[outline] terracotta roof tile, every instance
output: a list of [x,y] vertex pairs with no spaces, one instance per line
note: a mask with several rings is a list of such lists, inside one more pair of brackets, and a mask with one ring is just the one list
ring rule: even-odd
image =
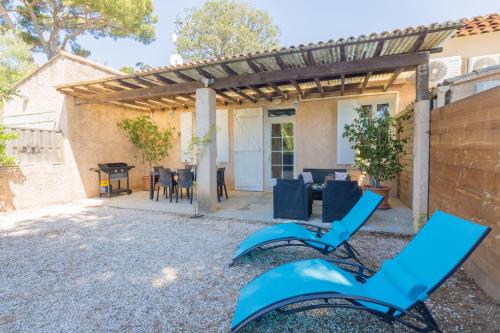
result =
[[461,37],[465,36],[481,34],[486,33],[500,31],[500,14],[496,13],[494,13],[484,16],[477,16],[470,19],[462,19],[464,26],[458,29],[456,33],[455,37]]

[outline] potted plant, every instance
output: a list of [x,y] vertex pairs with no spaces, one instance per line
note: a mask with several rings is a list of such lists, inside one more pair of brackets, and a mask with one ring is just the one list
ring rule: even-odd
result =
[[390,187],[382,184],[395,178],[397,174],[401,171],[403,166],[399,159],[407,152],[404,149],[407,139],[398,139],[403,129],[402,121],[410,116],[392,117],[387,111],[372,117],[371,110],[364,108],[360,108],[355,111],[357,111],[357,118],[350,124],[345,125],[343,136],[351,143],[355,153],[355,160],[354,167],[358,168],[363,173],[368,175],[370,180],[370,185],[365,187],[376,193],[383,195],[384,199],[378,209],[385,209],[390,208],[388,201]]
[[[118,123],[118,127],[125,131],[131,143],[141,150],[143,162],[147,163],[150,172],[153,172],[153,167],[157,165],[164,157],[168,156],[169,151],[172,147],[174,128],[169,126],[165,129],[161,130],[157,124],[149,117],[145,115],[143,115],[133,119],[124,119]],[[143,190],[148,191],[150,186],[149,175],[143,176]]]

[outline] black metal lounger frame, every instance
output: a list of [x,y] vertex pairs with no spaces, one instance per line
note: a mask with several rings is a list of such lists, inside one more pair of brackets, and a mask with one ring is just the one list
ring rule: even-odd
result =
[[[333,253],[337,257],[341,259],[352,259],[361,265],[363,264],[360,259],[360,254],[347,240],[343,242],[336,247],[333,246],[320,240],[314,240],[296,237],[284,237],[277,239],[273,239],[266,242],[260,243],[248,249],[233,259],[229,266],[233,266],[237,260],[238,260],[243,256],[257,249],[264,251],[282,247],[297,246],[313,248],[314,249],[325,255]],[[323,236],[329,229],[318,226],[305,223],[298,223],[294,222],[294,224],[300,225],[311,231],[316,232],[317,237]],[[322,249],[313,247],[306,243],[316,243],[325,247]],[[281,244],[270,246],[265,246],[274,243],[281,243]],[[313,230],[309,229],[313,227]],[[291,243],[295,241],[297,243]],[[356,230],[353,234],[358,231]]]
[[[256,319],[269,312],[275,310],[279,313],[284,314],[291,314],[304,311],[322,308],[346,308],[368,312],[378,317],[383,321],[392,325],[396,322],[398,322],[418,332],[423,333],[435,331],[440,333],[442,332],[429,310],[423,301],[415,301],[407,310],[376,299],[352,295],[346,295],[333,292],[328,293],[320,293],[306,294],[282,300],[271,305],[253,314],[231,330],[232,333],[235,333]],[[377,272],[363,265],[343,260],[331,259],[323,259],[346,267],[342,269],[355,274],[356,279],[361,282],[365,282],[368,278]],[[480,238],[456,265],[452,268],[450,272],[431,289],[428,292],[429,295],[442,285],[465,261],[492,229],[489,227]],[[323,300],[323,304],[308,305],[296,308],[286,309],[285,307],[291,305],[314,300]],[[363,306],[360,302],[367,302],[380,305],[388,308],[387,312],[380,311]],[[402,317],[406,316],[421,323],[424,326],[418,326],[403,318]],[[346,301],[350,303],[329,303],[329,300],[333,300]],[[351,269],[347,267],[352,266],[354,267]],[[411,312],[414,309],[417,313]]]

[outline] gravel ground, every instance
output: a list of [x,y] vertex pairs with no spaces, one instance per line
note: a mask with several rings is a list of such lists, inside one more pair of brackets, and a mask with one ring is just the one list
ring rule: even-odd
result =
[[[278,249],[248,257],[231,269],[227,266],[237,245],[245,236],[262,227],[260,223],[218,219],[212,217],[193,220],[185,217],[161,213],[111,208],[86,208],[77,212],[52,214],[32,217],[7,224],[4,216],[0,222],[0,332],[228,332],[239,289],[257,275],[279,264],[319,255],[315,251],[298,248]],[[500,306],[490,299],[460,270],[431,297],[427,304],[435,313],[437,321],[445,332],[500,332]],[[316,310],[283,317],[272,312],[248,327],[245,332],[391,332],[391,327],[371,316],[349,310]],[[352,242],[366,257],[365,262],[377,269],[384,259],[392,257],[408,242],[407,238],[370,234],[357,234]],[[393,332],[408,332],[406,328],[396,324]]]

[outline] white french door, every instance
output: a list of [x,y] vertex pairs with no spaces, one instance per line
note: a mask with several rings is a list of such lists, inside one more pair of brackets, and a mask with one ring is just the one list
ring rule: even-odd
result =
[[289,179],[293,179],[295,174],[295,116],[277,116],[275,117],[267,117],[265,135],[266,167],[265,169],[266,187],[269,191],[276,183],[276,180],[282,178]]
[[236,190],[251,191],[263,191],[264,187],[263,162],[263,112],[261,108],[254,108],[252,109],[240,109],[234,110],[234,126],[235,134],[234,138],[235,162],[235,186]]

